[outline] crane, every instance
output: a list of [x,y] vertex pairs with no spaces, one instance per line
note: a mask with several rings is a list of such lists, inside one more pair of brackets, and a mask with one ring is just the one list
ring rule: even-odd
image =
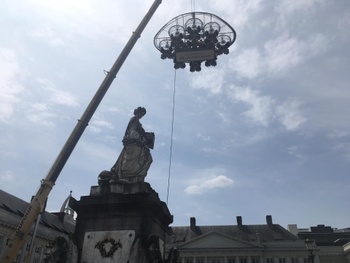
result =
[[43,209],[45,202],[62,170],[92,117],[103,98],[113,81],[121,67],[149,21],[161,3],[161,0],[155,0],[139,25],[132,35],[110,70],[87,107],[82,116],[78,121],[52,166],[45,178],[41,182],[39,189],[28,206],[13,235],[6,246],[3,256],[0,260],[3,263],[13,263],[29,232],[34,222]]

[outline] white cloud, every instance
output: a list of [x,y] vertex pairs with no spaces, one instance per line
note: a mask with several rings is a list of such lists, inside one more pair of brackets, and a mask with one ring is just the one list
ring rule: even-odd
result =
[[38,81],[47,94],[46,96],[49,101],[54,104],[63,105],[72,107],[76,107],[80,105],[79,104],[78,101],[74,95],[67,91],[61,90],[54,85],[55,84],[50,81],[51,80],[39,78]]
[[290,99],[280,104],[270,96],[264,96],[259,94],[261,93],[257,90],[254,90],[248,87],[246,88],[234,86],[230,86],[229,93],[230,98],[237,102],[241,102],[248,105],[249,109],[242,113],[251,120],[260,125],[267,127],[272,121],[277,119],[284,126],[286,130],[293,131],[299,128],[306,120],[300,111],[300,102],[295,99]]
[[248,1],[242,0],[238,0],[234,1],[230,0],[211,0],[213,8],[219,10],[223,17],[231,17],[233,13],[234,14],[235,14],[233,19],[235,27],[238,27],[243,28],[247,23],[250,17],[261,10],[262,6],[262,0],[252,0]]
[[57,114],[53,113],[46,103],[34,103],[28,111],[28,120],[35,123],[39,125],[50,126],[55,126],[55,123],[53,119],[57,117]]
[[275,101],[271,97],[267,96],[260,96],[259,92],[248,87],[246,88],[234,86],[230,86],[230,92],[229,96],[235,101],[242,102],[246,104],[251,108],[246,111],[243,114],[255,122],[263,126],[267,126],[270,120],[272,112],[272,107]]
[[30,35],[38,40],[44,41],[45,42],[54,47],[58,47],[63,45],[65,43],[64,42],[55,31],[50,24],[42,24],[37,28],[30,32]]
[[301,49],[302,55],[305,59],[319,54],[326,50],[329,47],[330,41],[326,36],[320,33],[314,33],[316,34],[311,34],[310,37],[301,44]]
[[108,109],[109,112],[118,113],[126,113],[124,108],[115,106],[112,106],[109,108]]
[[[103,3],[91,1],[78,0],[74,1],[47,1],[38,0],[30,2],[30,6],[23,5],[23,10],[19,9],[18,12],[31,21],[35,21],[39,24],[45,22],[42,26],[35,28],[31,33],[31,35],[40,39],[53,46],[58,46],[71,41],[76,41],[76,36],[78,36],[95,42],[107,39],[111,39],[118,42],[125,43],[128,39],[146,11],[150,6],[150,2],[138,0],[132,3],[139,8],[131,10],[129,2],[108,2]],[[27,10],[31,10],[33,13],[26,13]]]
[[[275,9],[277,16],[278,14],[278,19],[276,25],[282,27],[280,28],[285,28],[290,21],[294,21],[292,23],[297,19],[303,19],[308,20],[308,16],[311,16],[313,12],[314,12],[323,4],[321,3],[325,0],[310,0],[306,1],[302,0],[297,0],[293,1],[280,1],[276,4],[274,9]],[[301,23],[303,22],[299,21],[297,22]]]
[[257,47],[249,49],[243,49],[237,56],[230,59],[230,68],[235,71],[241,76],[249,79],[253,79],[266,73],[279,74],[287,72],[290,69],[300,64],[306,60],[323,52],[329,47],[330,40],[325,37],[324,35],[319,33],[311,34],[308,39],[301,40],[299,39],[290,37],[288,33],[283,33],[276,38],[268,41],[264,45],[264,51],[261,53]]
[[94,133],[98,133],[102,131],[103,128],[113,129],[113,125],[109,122],[102,120],[98,119],[94,119],[89,126],[89,130],[90,130]]
[[346,160],[346,161],[350,161],[350,144],[347,139],[343,140],[342,139],[349,136],[349,134],[345,134],[342,132],[339,134],[335,134],[340,137],[330,137],[334,139],[338,139],[338,140],[332,148],[332,149],[334,152],[338,152],[341,154],[342,158]]
[[52,94],[51,101],[56,104],[69,106],[74,107],[80,106],[76,98],[69,92],[61,90],[55,89],[53,91],[52,89]]
[[185,190],[185,194],[186,193],[190,195],[197,194],[203,194],[203,193],[213,189],[219,188],[223,188],[231,186],[233,184],[233,180],[223,175],[219,175],[212,178],[207,179],[203,179],[203,180],[194,184],[189,185]]
[[15,109],[16,105],[20,103],[20,99],[19,95],[24,89],[18,80],[19,76],[24,73],[20,69],[15,52],[9,49],[3,49],[0,47],[0,101],[0,121],[5,122],[10,120],[14,114]]
[[94,120],[92,123],[97,126],[111,128],[113,127],[111,123],[103,120]]
[[254,145],[262,141],[264,141],[274,136],[275,135],[271,132],[268,132],[264,129],[258,129],[253,132],[254,133],[249,133],[241,135],[230,140],[230,144],[234,147],[249,147],[252,145]]
[[280,1],[276,7],[276,10],[280,13],[287,15],[291,15],[295,12],[299,10],[306,10],[316,4],[318,4],[318,5],[322,3],[322,0],[310,0],[306,1],[302,0],[296,0],[292,1]]
[[350,11],[348,11],[348,12],[339,17],[337,25],[337,26],[338,35],[340,32],[340,37],[346,39],[350,34],[348,29],[350,28]]
[[327,37],[320,33],[316,33],[310,34],[307,39],[301,39],[290,37],[287,32],[283,32],[283,33],[273,40],[267,41],[264,45],[265,52],[264,63],[266,65],[266,69],[272,73],[278,73],[285,72],[290,69],[302,63],[308,59],[325,51],[329,46],[330,41]]
[[305,155],[301,153],[301,151],[300,147],[299,147],[295,145],[288,147],[286,150],[288,154],[292,156],[302,160],[306,160],[306,156]]
[[331,138],[344,138],[350,136],[350,135],[349,131],[341,130],[333,130],[332,132],[328,134],[328,137]]
[[263,65],[262,57],[258,50],[255,48],[251,49],[247,49],[240,53],[237,57],[231,58],[231,60],[230,67],[234,70],[238,72],[241,76],[252,79],[259,75],[261,73]]
[[303,115],[299,112],[299,108],[300,104],[297,100],[287,100],[287,101],[277,107],[276,112],[276,114],[285,128],[290,131],[296,130],[300,125],[306,121],[306,118],[302,116]]
[[[217,94],[221,92],[225,74],[224,70],[216,68],[212,68],[208,69],[203,67],[201,73],[194,75],[192,79],[191,77],[191,82],[193,87],[199,89],[203,89],[207,90],[211,93],[213,94]],[[190,73],[193,74],[195,73]]]
[[270,72],[274,73],[278,73],[286,70],[298,64],[301,59],[298,40],[294,38],[290,38],[286,32],[277,38],[273,40],[266,42],[264,46],[266,54],[266,64]]
[[57,114],[58,110],[57,105],[61,105],[71,107],[78,107],[79,104],[75,96],[70,93],[70,92],[58,89],[50,80],[40,78],[36,81],[41,85],[36,89],[32,89],[29,91],[34,98],[34,101],[27,100],[30,104],[27,112],[27,116],[28,120],[37,124],[47,126],[55,126],[55,119],[64,116]]
[[209,141],[210,140],[210,136],[202,134],[203,133],[197,133],[195,136],[196,138],[202,141]]

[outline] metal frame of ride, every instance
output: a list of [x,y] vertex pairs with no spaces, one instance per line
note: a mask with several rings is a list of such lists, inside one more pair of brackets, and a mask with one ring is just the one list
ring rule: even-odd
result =
[[161,59],[173,59],[175,69],[185,68],[187,63],[189,64],[191,73],[192,72],[201,70],[201,63],[205,61],[205,66],[217,66],[217,56],[223,54],[229,54],[229,47],[236,41],[236,32],[229,24],[222,19],[212,14],[204,12],[190,12],[178,16],[169,21],[166,25],[161,28],[154,38],[154,45],[161,53]]

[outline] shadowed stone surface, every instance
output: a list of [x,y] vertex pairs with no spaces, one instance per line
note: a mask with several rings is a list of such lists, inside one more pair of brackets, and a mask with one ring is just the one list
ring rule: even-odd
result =
[[[173,218],[168,209],[166,204],[160,200],[158,195],[151,187],[148,183],[142,182],[133,183],[121,181],[113,183],[91,187],[91,191],[89,196],[84,196],[78,201],[72,203],[71,206],[78,214],[74,236],[77,243],[79,254],[79,262],[84,262],[88,263],[97,262],[119,262],[119,260],[128,258],[128,263],[141,263],[158,262],[151,259],[158,253],[160,257],[164,258],[164,245],[167,227],[172,223]],[[154,251],[154,247],[159,248],[159,251]]]

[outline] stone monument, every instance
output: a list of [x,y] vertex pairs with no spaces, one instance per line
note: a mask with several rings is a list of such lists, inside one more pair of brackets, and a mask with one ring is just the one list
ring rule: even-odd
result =
[[154,133],[145,132],[139,120],[147,113],[145,108],[139,107],[134,111],[134,115],[130,120],[123,139],[124,148],[116,162],[109,171],[101,172],[98,179],[98,186],[91,186],[90,196],[82,196],[79,201],[72,201],[70,205],[77,213],[76,227],[74,237],[78,250],[78,263],[151,263],[176,262],[177,255],[176,250],[172,250],[169,257],[165,259],[164,251],[166,232],[173,219],[166,204],[160,200],[158,195],[144,179],[152,162],[152,157],[150,151],[154,145]]

